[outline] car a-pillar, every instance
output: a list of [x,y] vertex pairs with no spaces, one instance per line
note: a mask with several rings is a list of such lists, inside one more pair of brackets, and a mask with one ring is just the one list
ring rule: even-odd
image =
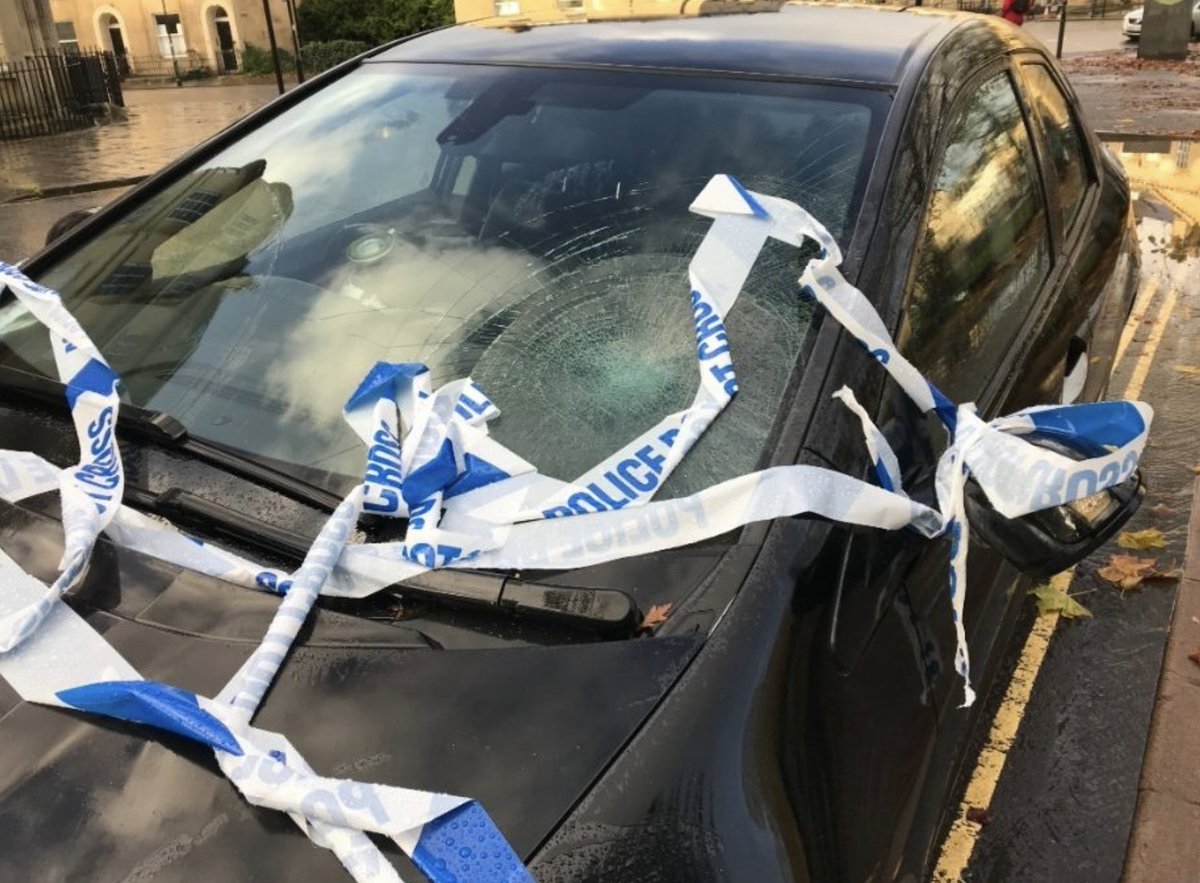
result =
[[1191,24],[1191,3],[1186,0],[1145,0],[1138,50],[1138,57],[1144,59],[1162,59],[1181,60],[1187,58]]

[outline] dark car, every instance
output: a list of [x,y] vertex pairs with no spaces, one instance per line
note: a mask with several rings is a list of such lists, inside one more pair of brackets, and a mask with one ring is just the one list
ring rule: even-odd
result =
[[[687,208],[715,173],[806,207],[842,244],[845,275],[872,299],[906,355],[951,398],[993,417],[1036,404],[1101,398],[1137,279],[1126,177],[1083,122],[1068,82],[1040,44],[996,18],[790,4],[777,12],[599,23],[452,27],[381,48],[296,89],[213,139],[70,232],[23,268],[57,291],[122,378],[128,406],[118,430],[129,482],[125,502],[261,562],[292,570],[339,498],[361,478],[363,447],[341,420],[342,403],[374,361],[426,362],[438,383],[469,374],[503,409],[492,435],[550,475],[570,479],[694,395],[696,354],[683,293],[688,262],[709,223]],[[436,572],[361,600],[322,600],[255,721],[287,735],[320,772],[477,798],[540,881],[846,881],[926,879],[954,810],[968,745],[988,702],[962,709],[947,581],[948,540],[794,517],[755,524],[695,545],[570,571]],[[247,805],[202,745],[143,727],[25,703],[0,679],[0,878],[7,880],[344,880],[345,871],[280,813]],[[795,277],[815,251],[769,241],[727,320],[741,390],[661,491],[675,498],[768,465],[805,463],[868,476],[860,422],[829,394],[848,384],[894,445],[911,495],[929,501],[944,435],[838,324],[799,296]],[[70,604],[147,676],[212,697],[254,649],[279,602],[101,539]],[[976,505],[965,621],[981,698],[998,683],[1027,608],[1017,567],[1045,573],[1076,561],[1128,514],[1129,506],[1091,532],[1063,511],[997,525]],[[43,332],[10,298],[0,305],[1,444],[70,465],[78,453]],[[56,494],[0,506],[0,546],[31,574],[53,579],[63,547]],[[394,522],[364,519],[358,540],[395,538]]]

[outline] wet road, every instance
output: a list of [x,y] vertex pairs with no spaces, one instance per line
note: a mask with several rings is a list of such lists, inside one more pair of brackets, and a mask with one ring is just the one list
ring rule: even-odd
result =
[[[1112,543],[1077,568],[1070,592],[1093,611],[1092,619],[1060,620],[1040,669],[964,878],[968,881],[1117,883],[1121,877],[1151,712],[1178,584],[1152,583],[1125,593],[1095,574],[1118,548]],[[1157,412],[1142,465],[1150,494],[1127,529],[1159,528],[1167,538],[1168,548],[1128,553],[1157,559],[1162,567],[1182,564],[1190,504],[1196,480],[1191,467],[1200,463],[1200,435],[1196,429],[1200,376],[1200,142],[1144,141],[1110,145],[1121,156],[1133,182],[1143,260],[1141,293],[1132,318],[1131,337],[1111,380],[1110,396],[1140,398],[1151,403]]]
[[275,85],[240,84],[235,85],[125,90],[127,119],[83,131],[21,141],[0,141],[0,260],[13,262],[27,258],[40,249],[47,231],[58,218],[76,209],[103,206],[124,192],[124,188],[109,188],[81,194],[3,204],[6,200],[60,188],[152,174],[203,140],[277,96]]
[[276,86],[260,84],[153,89],[130,89],[125,92],[127,119],[84,130],[40,138],[0,142],[0,202],[19,195],[86,182],[106,181],[150,174],[200,142],[277,96]]

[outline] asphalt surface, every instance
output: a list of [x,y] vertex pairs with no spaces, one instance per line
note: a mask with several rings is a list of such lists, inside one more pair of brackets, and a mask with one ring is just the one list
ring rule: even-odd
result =
[[[1064,32],[1063,57],[1091,53],[1104,52],[1128,48],[1136,52],[1136,44],[1126,42],[1121,30],[1122,22],[1121,18],[1095,19],[1068,18]],[[1052,55],[1056,48],[1059,26],[1058,20],[1035,19],[1026,21],[1024,28],[1044,44]]]
[[1064,57],[1063,66],[1086,113],[1089,124],[1097,131],[1114,136],[1154,134],[1169,138],[1200,139],[1200,52],[1194,52],[1190,60],[1183,62],[1141,62],[1133,49],[1115,52]]
[[1071,592],[1092,611],[1092,619],[1060,620],[1036,681],[964,878],[973,881],[1116,883],[1121,880],[1152,708],[1178,583],[1158,581],[1124,593],[1095,573],[1115,552],[1156,559],[1163,568],[1182,565],[1195,477],[1191,467],[1200,464],[1200,437],[1195,430],[1200,393],[1200,157],[1200,143],[1156,142],[1112,144],[1126,165],[1137,194],[1135,206],[1142,251],[1143,298],[1135,308],[1135,333],[1111,379],[1110,396],[1133,396],[1152,403],[1156,414],[1142,463],[1149,494],[1127,530],[1158,528],[1167,539],[1167,548],[1133,553],[1110,544],[1077,568]]

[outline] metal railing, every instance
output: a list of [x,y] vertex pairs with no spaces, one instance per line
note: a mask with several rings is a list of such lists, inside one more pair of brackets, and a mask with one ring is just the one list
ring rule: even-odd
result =
[[90,51],[31,56],[20,60],[0,60],[0,139],[30,137],[89,127],[109,115],[112,106],[123,106],[119,67],[112,53]]
[[[173,58],[159,55],[124,55],[119,57],[118,62],[121,68],[123,78],[162,78],[166,79],[178,77],[182,80],[204,79],[218,73],[229,72],[224,69],[214,71],[211,61],[194,50],[190,50]],[[236,65],[236,54],[232,60]]]

